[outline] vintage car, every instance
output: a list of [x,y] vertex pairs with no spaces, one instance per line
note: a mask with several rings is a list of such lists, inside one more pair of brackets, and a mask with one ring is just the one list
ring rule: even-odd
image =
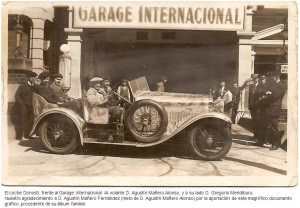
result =
[[228,153],[232,145],[231,128],[231,120],[223,113],[216,110],[211,96],[207,95],[190,94],[163,92],[156,92],[150,91],[147,81],[144,76],[128,82],[131,96],[130,101],[114,91],[114,93],[119,99],[126,103],[124,108],[117,106],[113,108],[118,115],[111,115],[109,106],[90,106],[85,96],[82,99],[83,112],[76,113],[69,109],[48,103],[40,96],[36,94],[33,96],[35,120],[31,134],[37,134],[47,150],[53,153],[63,154],[72,153],[77,147],[88,143],[118,145],[126,145],[138,147],[147,147],[160,144],[172,138],[179,133],[183,133],[180,144],[186,145],[178,148],[188,148],[189,152],[194,158],[208,160],[218,160]]

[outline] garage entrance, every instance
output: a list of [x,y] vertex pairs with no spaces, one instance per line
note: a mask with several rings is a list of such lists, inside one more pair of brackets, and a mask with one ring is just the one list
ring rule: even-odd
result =
[[193,93],[208,93],[210,89],[216,88],[221,80],[227,81],[228,85],[237,80],[238,74],[238,49],[236,32],[212,31],[180,31],[158,30],[105,29],[105,30],[94,29],[85,29],[83,39],[83,65],[82,69],[83,84],[87,85],[87,80],[94,76],[104,76],[110,78],[113,84],[117,85],[122,78],[133,79],[142,76],[146,76],[151,90],[155,90],[155,84],[158,80],[160,76],[166,76],[168,80],[166,87],[166,91],[172,92]]

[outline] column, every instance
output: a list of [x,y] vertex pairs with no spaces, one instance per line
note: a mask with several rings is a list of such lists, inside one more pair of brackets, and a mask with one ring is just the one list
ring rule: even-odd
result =
[[41,73],[44,69],[43,51],[44,47],[44,26],[45,20],[41,18],[32,18],[33,25],[32,29],[31,46],[31,52],[32,66],[32,70],[37,73]]
[[69,96],[75,98],[81,98],[81,70],[81,41],[82,41],[80,36],[83,30],[81,29],[65,28],[65,32],[68,34],[67,43],[69,45],[70,49],[70,54],[72,61],[71,66],[72,64],[71,71],[71,88],[69,92]]
[[[244,30],[242,31],[238,31],[237,34],[239,37],[239,63],[238,82],[240,86],[244,83],[245,80],[250,78],[252,73],[254,73],[254,60],[255,54],[253,51],[253,47],[251,39],[255,34],[255,32],[252,32],[252,19],[253,13],[256,9],[256,7],[248,6],[247,7],[245,13]],[[247,87],[246,89],[242,91],[241,100],[240,104],[239,109],[244,115],[242,116],[246,117],[249,117],[250,115],[248,107],[248,99],[249,91]]]
[[[238,77],[239,87],[243,84],[245,80],[250,78],[252,73],[254,72],[254,57],[255,53],[253,53],[252,48],[253,47],[249,39],[240,39],[239,42],[239,70]],[[239,110],[246,114],[244,115],[247,117],[249,112],[248,105],[248,97],[249,93],[248,88],[244,88],[246,89],[242,91],[240,106],[239,105]]]

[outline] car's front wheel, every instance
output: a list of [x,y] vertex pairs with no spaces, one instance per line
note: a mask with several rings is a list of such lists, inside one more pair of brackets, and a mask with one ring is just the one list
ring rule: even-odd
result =
[[168,118],[166,110],[158,103],[152,100],[139,100],[132,105],[129,109],[126,118],[125,123],[128,130],[134,137],[137,141],[141,142],[146,143],[154,142],[160,139],[165,132],[167,128],[168,122]]
[[39,133],[40,139],[42,143],[46,148],[48,150],[53,153],[60,154],[67,154],[73,152],[78,147],[79,141],[78,137],[78,132],[76,127],[72,120],[64,116],[53,116],[44,120],[43,120],[39,127]]
[[229,151],[231,147],[232,143],[232,137],[231,132],[228,126],[223,124],[219,122],[207,121],[209,122],[202,122],[192,128],[188,133],[188,143],[189,151],[195,159],[212,160],[219,160],[226,155]]

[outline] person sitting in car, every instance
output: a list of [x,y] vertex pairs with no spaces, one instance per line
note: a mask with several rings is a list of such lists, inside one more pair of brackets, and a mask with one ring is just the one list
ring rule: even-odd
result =
[[49,86],[50,77],[50,73],[47,71],[43,71],[45,72],[40,73],[38,77],[41,81],[40,85],[36,88],[36,92],[45,99],[48,103],[57,104],[63,104],[57,100],[55,95]]
[[109,117],[108,113],[108,109],[106,108],[108,100],[108,97],[106,93],[102,87],[101,83],[103,79],[99,77],[95,77],[90,80],[90,87],[87,92],[86,95],[87,103],[86,108],[87,106],[87,114],[85,113],[86,120],[92,123],[97,123],[99,124],[108,123],[108,119]]
[[64,102],[73,100],[72,98],[68,96],[68,95],[65,91],[62,86],[62,83],[63,75],[59,73],[57,73],[52,76],[53,80],[52,84],[49,85],[50,88],[53,92],[55,97],[58,101],[63,103]]
[[104,79],[97,77],[95,77],[90,80],[90,87],[88,91],[87,92],[87,100],[89,104],[89,105],[94,106],[102,106],[104,107],[108,100],[108,97],[106,93],[101,84],[101,83],[103,80]]

